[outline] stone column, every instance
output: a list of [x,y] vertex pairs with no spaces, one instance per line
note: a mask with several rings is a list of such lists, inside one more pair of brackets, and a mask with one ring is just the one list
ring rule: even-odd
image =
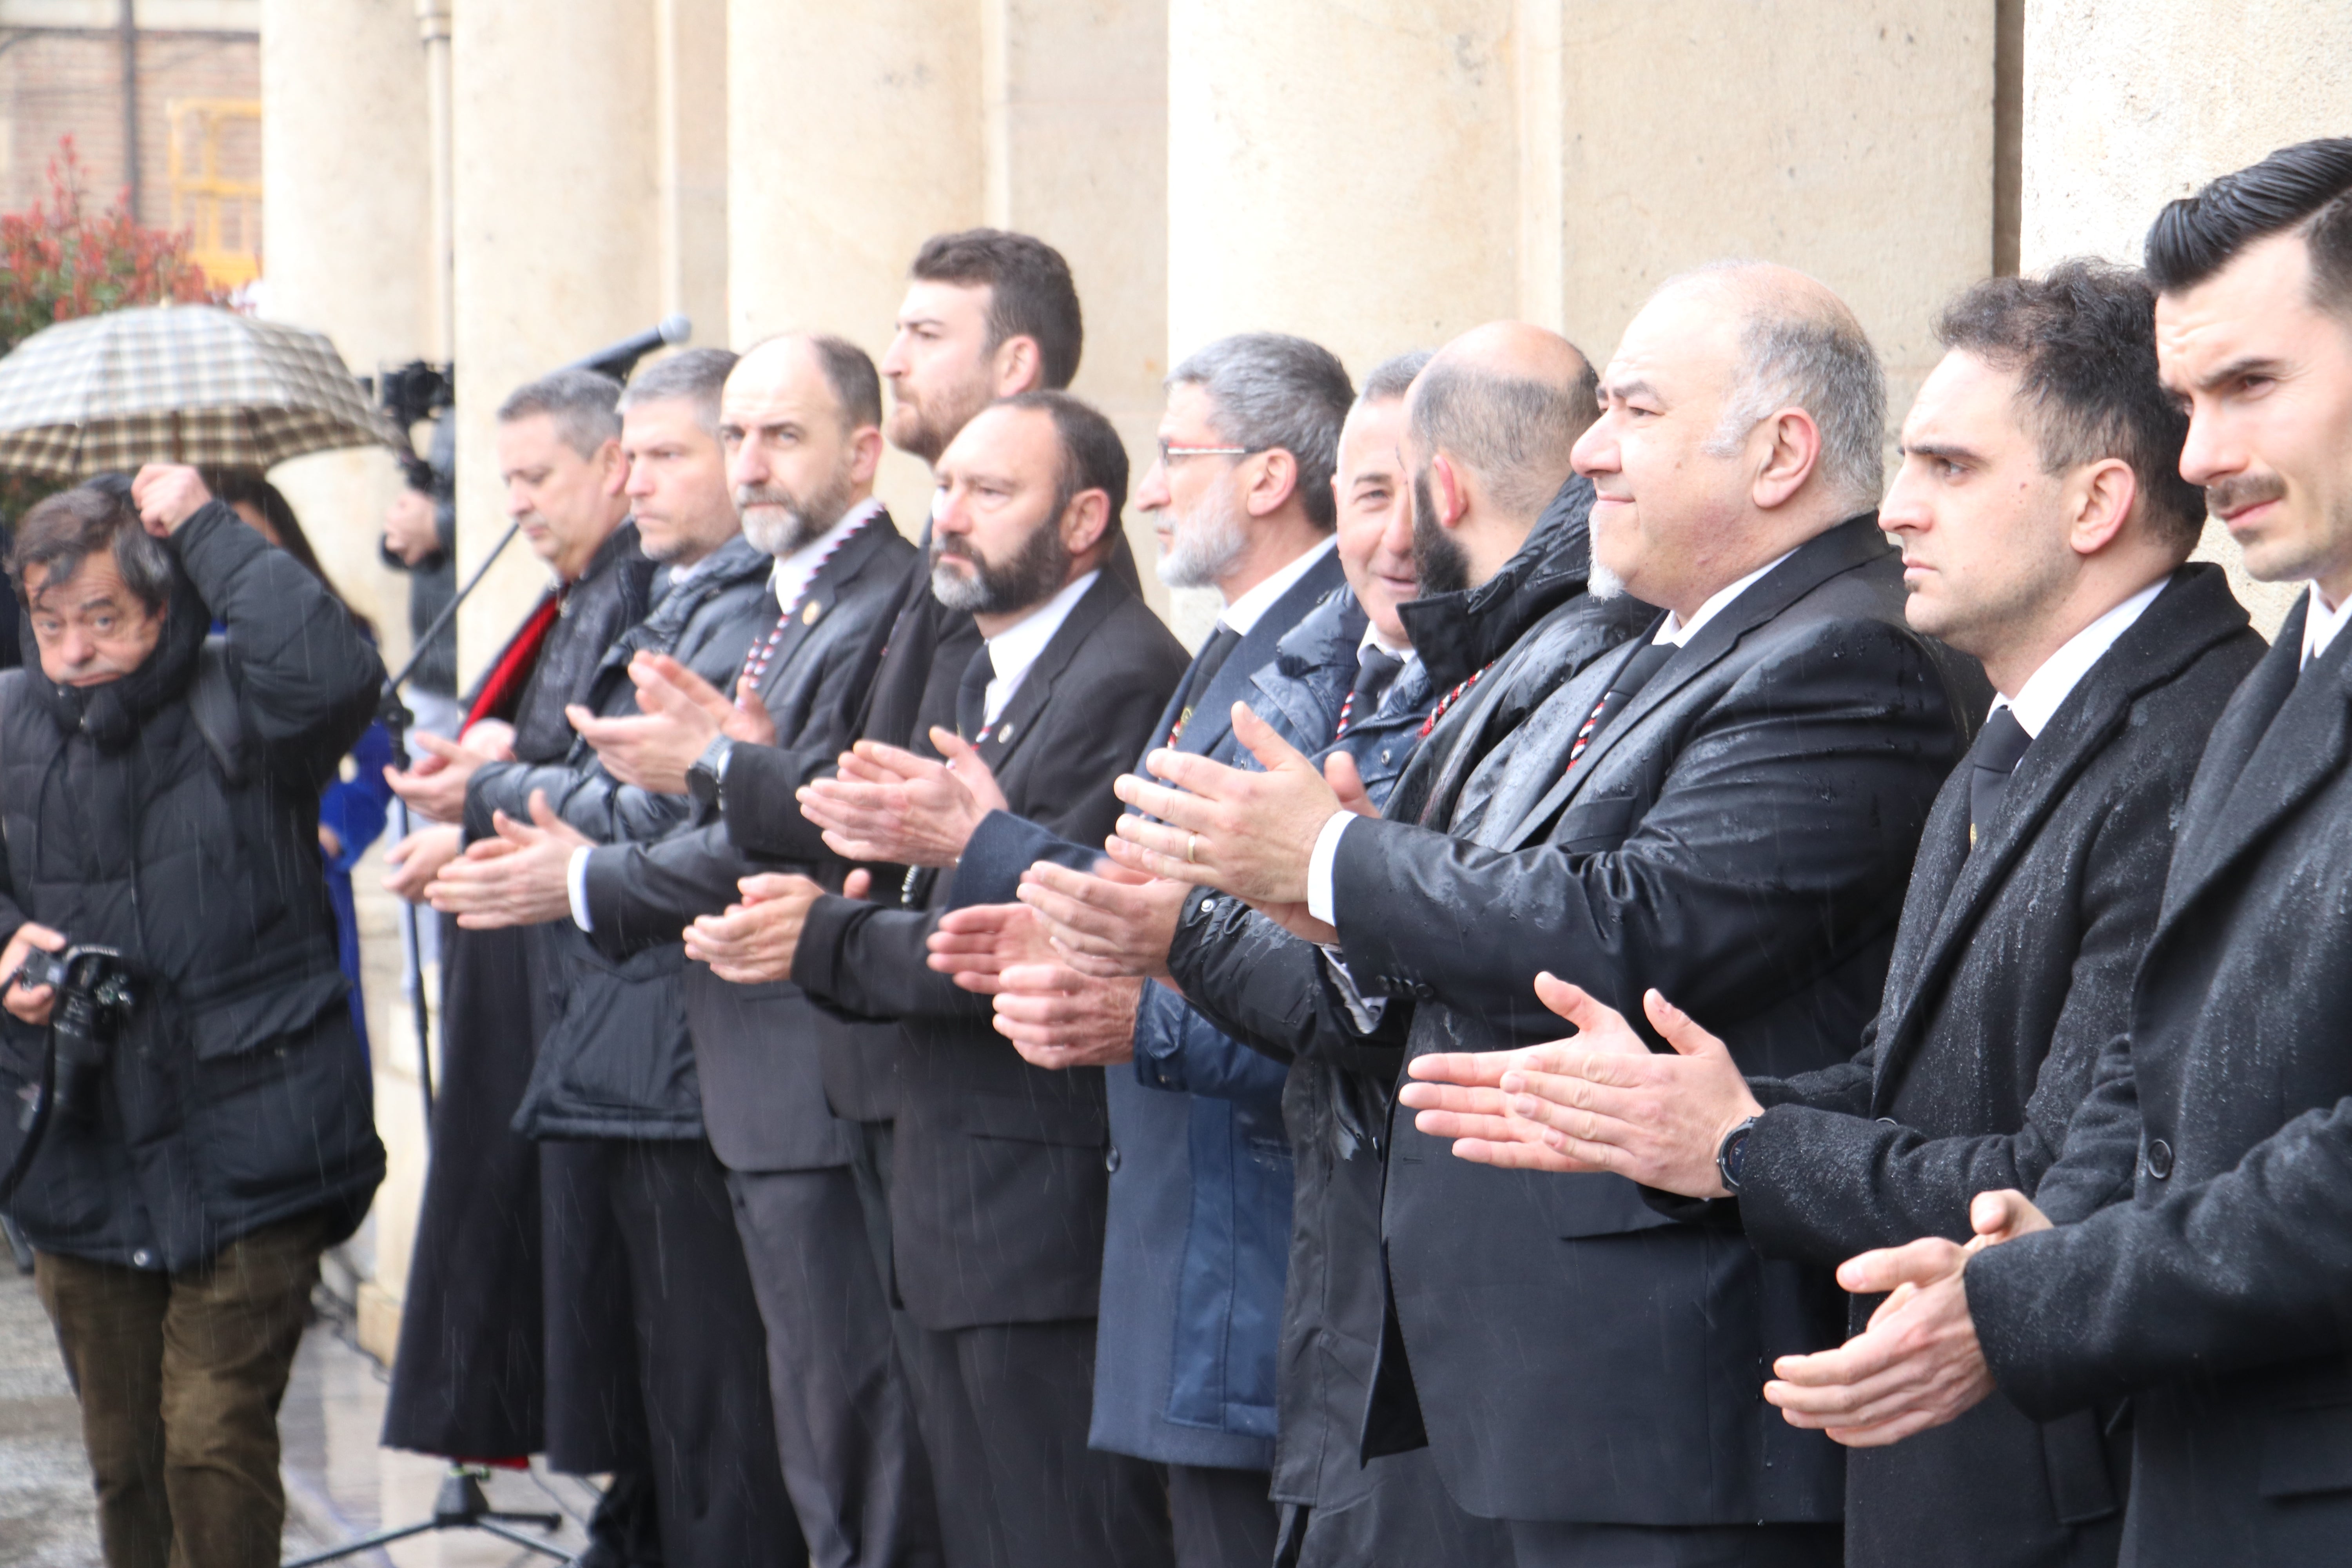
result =
[[[728,293],[736,346],[793,327],[828,331],[857,342],[878,360],[889,342],[909,262],[925,237],[978,224],[983,217],[979,6],[973,0],[875,0],[852,7],[814,0],[732,0],[729,13]],[[927,510],[930,483],[925,466],[893,450],[885,458],[879,488],[901,526],[912,531]]]
[[[2027,1],[2025,25],[2021,259],[2029,271],[2076,254],[2095,254],[2137,265],[2148,226],[2165,203],[2291,142],[2343,132],[2352,122],[2352,81],[2340,64],[2352,51],[2352,13],[2280,0],[2245,0],[2219,26],[2213,8],[2186,0],[2151,0],[2123,11]],[[2234,588],[2266,635],[2273,634],[2301,590],[2301,584],[2262,584],[2246,577],[2236,545],[2210,521],[2199,557],[2224,563]]]
[[685,313],[694,321],[694,346],[726,346],[730,328],[728,307],[728,23],[726,0],[656,0],[656,153],[660,190],[662,311]]
[[[495,452],[495,408],[510,390],[607,342],[650,326],[662,315],[661,207],[657,162],[655,0],[504,0],[457,6],[452,52],[455,264],[455,347],[458,395],[458,520],[460,578],[475,569],[507,528]],[[500,646],[547,582],[545,570],[518,540],[459,615],[460,682],[468,683]]]
[[1558,147],[1558,186],[1528,193],[1530,209],[1550,206],[1549,226],[1530,235],[1530,275],[1547,293],[1526,303],[1530,319],[1553,321],[1600,363],[1647,292],[1674,273],[1720,257],[1748,257],[1785,263],[1821,278],[1852,304],[1888,366],[1891,419],[1897,422],[1937,353],[1929,327],[1948,295],[1987,274],[1991,265],[1995,5],[1992,0],[1941,0],[1889,10],[1715,0],[1630,10],[1604,0],[1549,0],[1559,86],[1548,101],[1531,99],[1528,138],[1545,151]]

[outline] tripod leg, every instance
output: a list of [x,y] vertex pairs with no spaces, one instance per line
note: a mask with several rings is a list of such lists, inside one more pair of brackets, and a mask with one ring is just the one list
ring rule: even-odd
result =
[[491,1521],[477,1520],[471,1523],[470,1528],[480,1530],[529,1551],[562,1562],[569,1562],[573,1554]]
[[344,1543],[330,1550],[282,1564],[280,1568],[307,1568],[352,1556],[437,1528],[432,1521],[385,1530]]

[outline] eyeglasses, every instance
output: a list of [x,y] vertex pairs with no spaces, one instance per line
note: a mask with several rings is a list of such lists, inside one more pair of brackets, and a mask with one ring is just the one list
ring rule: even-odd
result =
[[1237,447],[1202,447],[1172,445],[1164,438],[1158,442],[1159,454],[1162,466],[1171,466],[1180,459],[1206,456],[1239,456],[1249,455],[1258,449]]

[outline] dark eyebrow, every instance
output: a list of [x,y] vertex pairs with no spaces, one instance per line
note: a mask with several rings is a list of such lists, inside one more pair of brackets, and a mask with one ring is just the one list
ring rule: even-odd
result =
[[2261,374],[2276,378],[2283,368],[2280,362],[2273,357],[2260,355],[2247,355],[2226,363],[2196,382],[2196,390],[2206,391],[2251,374]]
[[1981,455],[1969,448],[1948,442],[1925,441],[1899,444],[1898,450],[1904,456],[1918,456],[1959,464],[1981,464]]
[[1657,392],[1654,385],[1644,380],[1633,378],[1623,381],[1605,381],[1600,388],[1600,395],[1605,399],[1626,399],[1643,395],[1657,398]]

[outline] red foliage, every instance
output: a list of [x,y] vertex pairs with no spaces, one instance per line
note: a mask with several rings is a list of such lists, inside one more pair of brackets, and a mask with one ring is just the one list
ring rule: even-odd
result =
[[50,201],[26,213],[0,214],[0,354],[47,324],[131,306],[171,302],[227,304],[228,295],[212,285],[189,257],[190,237],[141,226],[127,211],[127,194],[100,216],[87,212],[83,173],[68,135],[48,164]]

